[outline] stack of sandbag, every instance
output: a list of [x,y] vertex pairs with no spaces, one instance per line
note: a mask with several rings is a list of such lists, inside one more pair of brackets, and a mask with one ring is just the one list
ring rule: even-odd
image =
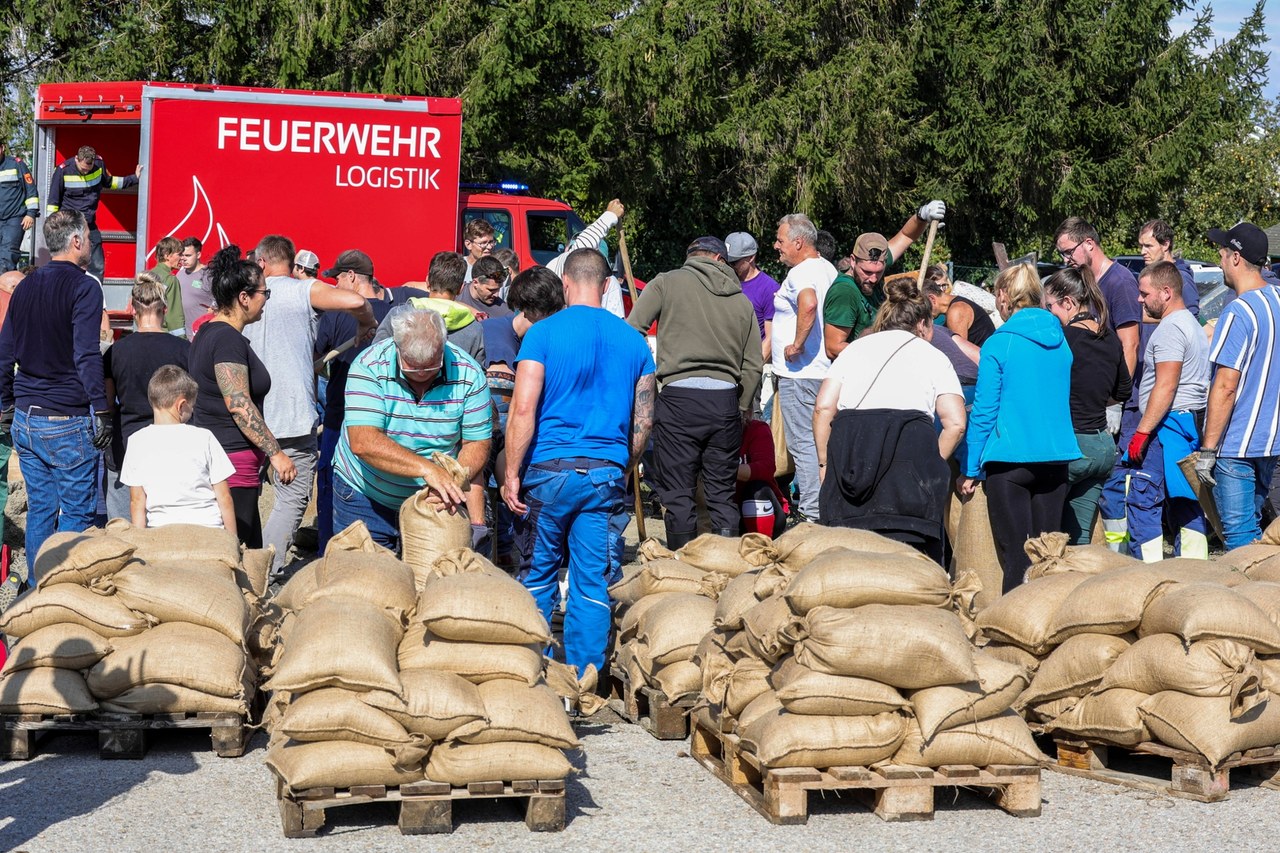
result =
[[[245,569],[236,536],[217,529],[188,525],[143,529],[118,520],[105,530],[51,536],[37,557],[38,588],[19,599],[0,622],[0,631],[17,640],[0,689],[0,710],[23,713],[79,713],[93,710],[140,714],[203,712],[249,713],[256,686],[256,670],[245,648],[258,599]],[[41,691],[57,681],[53,697]]]

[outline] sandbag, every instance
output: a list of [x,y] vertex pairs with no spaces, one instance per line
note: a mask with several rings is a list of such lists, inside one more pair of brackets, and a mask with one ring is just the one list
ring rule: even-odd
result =
[[1138,707],[1141,717],[1154,739],[1171,747],[1198,753],[1215,767],[1236,753],[1255,748],[1280,744],[1280,701],[1262,702],[1236,718],[1231,717],[1230,699],[1223,697],[1196,697],[1172,691],[1165,691],[1151,696]]
[[1151,736],[1145,725],[1139,712],[1139,706],[1149,698],[1148,694],[1124,688],[1102,689],[1081,699],[1078,704],[1058,716],[1044,728],[1047,733],[1059,732],[1091,740],[1101,740],[1114,744],[1131,747],[1150,740]]
[[1261,539],[1261,544],[1275,546],[1280,546],[1280,517],[1270,523],[1263,532]]
[[117,696],[99,701],[99,710],[103,712],[141,714],[214,713],[237,714],[247,716],[249,712],[249,700],[255,688],[247,673],[243,698],[216,696],[180,685],[160,683],[140,685],[130,688]]
[[870,531],[851,528],[830,527],[804,521],[792,527],[774,541],[762,536],[744,536],[740,548],[741,557],[751,565],[761,567],[776,563],[785,563],[793,572],[798,571],[819,555],[832,548],[841,547],[860,552],[913,554],[927,560],[910,546]]
[[754,722],[767,714],[781,711],[783,707],[772,690],[766,690],[758,696],[742,710],[738,717],[737,724],[737,730],[743,730]]
[[45,540],[34,562],[34,576],[40,578],[35,587],[42,589],[56,584],[69,583],[88,586],[101,578],[111,576],[127,564],[135,550],[133,545],[117,537],[106,535],[90,535],[82,533],[55,532]]
[[407,630],[398,650],[399,665],[401,669],[426,669],[455,673],[475,685],[494,679],[517,679],[533,685],[541,677],[543,669],[542,645],[495,644],[452,641],[433,636],[418,622]]
[[740,539],[721,536],[710,533],[699,535],[675,552],[675,557],[681,561],[706,571],[735,577],[751,569],[752,565],[740,555]]
[[1257,542],[1233,549],[1216,559],[1218,563],[1232,567],[1242,572],[1254,579],[1254,568],[1259,567],[1264,573],[1271,573],[1272,569],[1280,570],[1280,547]]
[[480,684],[477,689],[483,702],[486,719],[465,724],[451,735],[451,739],[470,744],[483,744],[513,742],[536,743],[560,749],[573,749],[579,746],[560,697],[544,683],[530,686],[522,682],[500,678]]
[[488,781],[529,780],[553,780],[566,778],[572,771],[572,767],[561,750],[535,743],[515,742],[472,744],[446,742],[433,748],[425,769],[427,779],[459,786]]
[[444,740],[461,727],[485,719],[485,707],[477,686],[453,673],[424,669],[401,669],[400,676],[404,692],[404,699],[382,691],[368,691],[357,695],[362,702],[382,711],[405,728],[406,732],[423,735],[433,741]]
[[1009,663],[1017,664],[1025,669],[1030,673],[1034,673],[1038,668],[1042,660],[1019,646],[1007,643],[997,642],[990,642],[980,648],[986,654]]
[[[451,550],[471,547],[471,524],[465,505],[460,505],[449,511],[430,488],[424,488],[402,503],[399,515],[399,526],[401,537],[401,558],[413,569],[419,591],[425,584],[426,574],[438,557]],[[453,458],[441,453],[434,453],[430,461],[441,466],[451,476],[459,489],[466,491],[471,474]]]
[[1050,654],[1041,664],[1026,691],[1019,697],[1015,707],[1022,708],[1069,696],[1084,696],[1098,686],[1109,668],[1132,644],[1132,638],[1100,634],[1079,634],[1070,638]]
[[1052,721],[1073,708],[1081,701],[1081,697],[1073,696],[1069,696],[1061,698],[1027,706],[1021,710],[1029,721],[1047,723]]
[[1092,575],[1077,586],[1057,610],[1050,622],[1048,645],[1058,645],[1073,636],[1086,633],[1119,635],[1137,629],[1147,605],[1164,585],[1172,583],[1157,567],[1144,564],[1137,564]]
[[1237,716],[1264,698],[1262,677],[1254,651],[1241,643],[1226,639],[1205,639],[1186,645],[1174,634],[1154,634],[1140,639],[1118,657],[1104,675],[1098,690],[1122,688],[1147,694],[1153,694],[1171,690],[1195,696],[1230,697],[1232,714]]
[[771,664],[776,662],[784,655],[790,653],[795,641],[802,633],[802,620],[793,615],[792,609],[783,596],[776,594],[758,603],[743,615],[743,631],[755,656]]
[[321,599],[310,604],[300,611],[280,654],[275,670],[267,686],[272,690],[299,693],[324,687],[339,687],[351,690],[382,690],[402,696],[397,664],[397,651],[403,632],[402,626],[385,611],[367,602]]
[[[324,561],[317,559],[306,564],[293,573],[274,595],[273,601],[285,610],[299,611],[309,602],[318,585],[318,575]],[[334,550],[331,546],[328,551]]]
[[425,576],[425,582],[429,583],[436,579],[450,577],[457,574],[485,574],[499,576],[509,576],[508,573],[498,568],[490,561],[469,547],[450,549],[437,558]]
[[1071,572],[1092,575],[1136,565],[1140,562],[1130,556],[1113,551],[1105,545],[1097,544],[1071,546],[1068,534],[1055,531],[1030,539],[1025,543],[1024,548],[1032,563],[1027,576],[1029,581],[1050,575]]
[[936,767],[956,764],[983,767],[993,765],[1039,765],[1049,760],[1039,750],[1025,721],[1011,710],[997,716],[938,732],[930,741],[925,742],[917,724],[909,725],[901,748],[894,754],[892,763],[913,766]]
[[1280,625],[1280,582],[1264,581],[1252,581],[1235,587],[1235,591],[1259,607],[1274,624]]
[[888,685],[866,679],[832,675],[808,669],[791,657],[786,657],[772,670],[767,680],[780,703],[789,713],[828,716],[873,716],[881,713],[908,709],[910,704],[899,691]]
[[752,657],[735,662],[727,676],[725,694],[723,702],[725,710],[730,716],[735,717],[752,701],[762,693],[770,689],[768,679],[772,667],[768,664]]
[[650,686],[661,691],[670,701],[675,702],[694,697],[700,692],[702,681],[701,668],[690,659],[663,666],[649,676],[648,681]]
[[275,742],[268,749],[265,760],[266,765],[280,778],[291,794],[315,788],[346,788],[366,785],[399,786],[422,780],[421,758],[415,766],[403,767],[397,766],[393,751],[386,748],[344,740],[311,743]]
[[286,703],[282,715],[272,729],[273,736],[283,735],[297,742],[314,742],[334,740],[343,740],[378,746],[411,742],[411,738],[405,727],[383,711],[360,700],[362,694],[339,688],[322,688],[300,695]]
[[724,705],[731,674],[736,660],[728,653],[720,639],[713,633],[708,634],[695,652],[694,660],[698,663],[701,674],[701,692],[705,700],[718,706]]
[[639,622],[636,638],[647,646],[649,657],[656,666],[663,666],[690,658],[706,633],[712,629],[716,606],[714,601],[695,594],[684,594],[666,598],[645,612]]
[[899,713],[887,713],[874,716],[826,716],[793,714],[780,710],[764,714],[741,732],[741,746],[754,754],[762,765],[769,768],[800,767],[866,766],[887,759],[895,753],[906,735],[907,718]]
[[807,636],[795,646],[796,659],[804,666],[832,674],[867,678],[904,689],[917,689],[945,684],[957,684],[977,680],[970,646],[956,614],[936,607],[868,605],[851,611],[818,606],[806,616]]
[[785,564],[777,563],[765,567],[757,571],[753,588],[755,598],[762,601],[775,595],[781,594],[798,571]]
[[990,639],[1016,644],[1035,655],[1044,655],[1052,645],[1049,640],[1053,620],[1058,610],[1080,584],[1088,579],[1090,575],[1074,572],[1064,572],[1044,576],[1020,585],[998,599],[976,616],[976,625]]
[[[607,707],[607,700],[596,693],[600,683],[600,673],[594,664],[587,664],[580,676],[577,667],[554,660],[548,657],[545,661],[544,679],[550,688],[566,703],[566,707],[576,708],[582,716],[592,716]],[[696,674],[698,669],[694,664],[693,668]],[[691,665],[686,663],[676,666],[686,666]]]
[[373,541],[372,537],[363,521],[356,521],[331,537],[326,547],[325,555],[341,551],[392,554],[393,552]]
[[1160,572],[1169,579],[1183,584],[1198,583],[1214,583],[1229,587],[1234,587],[1249,581],[1249,576],[1231,566],[1217,562],[1202,559],[1177,557],[1163,560],[1148,565]]
[[623,578],[607,588],[611,598],[626,606],[633,605],[643,597],[663,593],[679,592],[705,595],[714,599],[729,580],[727,576],[711,573],[674,559],[658,559],[639,566],[627,566],[623,568]]
[[944,685],[913,691],[908,697],[925,742],[932,740],[936,733],[962,725],[990,718],[1007,711],[1029,683],[1029,677],[1024,669],[977,651],[974,655],[974,665],[979,677],[974,682],[958,685]]
[[131,609],[152,617],[159,623],[187,622],[218,631],[236,644],[243,644],[250,620],[250,611],[237,585],[229,575],[219,578],[211,574],[191,571],[178,565],[157,562],[145,564],[135,562],[114,575],[110,582],[119,601]]
[[276,550],[274,545],[268,545],[264,548],[243,550],[241,557],[241,570],[237,575],[237,579],[245,589],[251,592],[260,599],[267,596],[271,572],[271,567],[274,561]]
[[84,678],[79,672],[68,669],[42,666],[6,673],[0,680],[0,713],[54,715],[86,713],[96,710],[99,706],[88,689]]
[[191,524],[173,524],[152,528],[137,528],[125,519],[114,519],[105,526],[107,533],[134,546],[133,558],[149,563],[159,563],[179,566],[191,561],[217,561],[234,570],[239,567],[241,558],[240,544],[236,535],[224,529]]
[[245,698],[245,680],[249,665],[244,649],[216,630],[188,623],[174,622],[158,625],[139,635],[117,639],[112,642],[112,651],[88,671],[87,682],[90,690],[98,699],[111,699],[131,688],[146,684],[178,684],[203,693],[235,699]]
[[1234,590],[1212,582],[1177,585],[1164,592],[1148,607],[1138,631],[1140,636],[1167,633],[1177,634],[1187,643],[1210,638],[1234,639],[1261,653],[1280,653],[1280,630],[1256,604]]
[[615,637],[618,642],[624,643],[633,640],[639,627],[640,617],[650,609],[662,601],[677,596],[685,595],[685,593],[659,593],[655,595],[645,596],[624,610],[619,620]]
[[433,580],[418,598],[416,617],[432,635],[456,641],[504,644],[548,644],[551,640],[550,631],[532,596],[524,586],[509,576],[468,573]]
[[393,612],[397,618],[408,614],[415,606],[417,598],[412,570],[389,553],[372,553],[349,551],[334,551],[326,555],[315,572],[316,586],[303,605],[325,598],[364,601]]
[[131,610],[117,596],[98,594],[76,584],[62,583],[30,591],[18,598],[11,607],[0,616],[0,632],[10,638],[21,638],[45,627],[66,623],[81,625],[108,639],[139,634],[155,621]]
[[74,670],[82,670],[91,667],[112,650],[108,641],[93,631],[75,623],[53,624],[33,632],[20,640],[10,649],[1,674],[37,667],[53,667]]
[[754,590],[759,571],[755,570],[739,575],[729,582],[720,593],[717,600],[713,623],[718,628],[737,629],[741,628],[744,614],[758,603]]
[[783,595],[793,611],[802,617],[815,607],[823,605],[838,608],[854,608],[869,604],[947,606],[951,596],[950,583],[945,572],[936,564],[910,555],[878,554],[838,548],[828,550],[810,562],[790,579]]
[[1001,596],[1003,587],[1003,573],[995,546],[990,520],[984,484],[980,482],[975,487],[974,493],[965,499],[960,510],[957,539],[953,547],[955,578],[967,577],[967,582],[973,589],[968,612],[976,613],[988,606]]

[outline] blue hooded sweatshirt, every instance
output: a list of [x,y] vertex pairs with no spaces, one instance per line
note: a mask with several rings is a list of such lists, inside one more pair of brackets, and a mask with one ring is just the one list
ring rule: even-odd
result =
[[968,422],[966,476],[982,477],[982,467],[991,462],[1022,463],[1068,462],[1081,457],[1073,429],[1069,404],[1072,355],[1058,319],[1041,308],[1024,308],[1014,313],[982,346],[974,402]]

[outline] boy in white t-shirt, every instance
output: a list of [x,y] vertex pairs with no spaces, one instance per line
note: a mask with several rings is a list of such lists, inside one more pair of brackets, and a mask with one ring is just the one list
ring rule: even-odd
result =
[[197,383],[186,371],[174,365],[166,365],[156,370],[147,386],[148,399],[152,407],[154,423],[138,431],[130,438],[120,472],[120,482],[130,488],[131,521],[136,527],[156,527],[180,523],[223,528],[236,533],[235,515],[228,480],[235,470],[227,455],[209,430],[189,425],[198,391]]

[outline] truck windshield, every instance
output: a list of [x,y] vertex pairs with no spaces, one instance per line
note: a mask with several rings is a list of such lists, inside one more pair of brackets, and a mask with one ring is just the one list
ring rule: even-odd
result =
[[477,218],[486,220],[493,227],[496,244],[493,249],[512,248],[512,216],[506,209],[481,208],[469,208],[463,211],[463,228],[465,223]]
[[527,214],[527,220],[530,251],[536,263],[545,265],[564,251],[575,236],[586,227],[579,217],[571,211],[532,211]]

